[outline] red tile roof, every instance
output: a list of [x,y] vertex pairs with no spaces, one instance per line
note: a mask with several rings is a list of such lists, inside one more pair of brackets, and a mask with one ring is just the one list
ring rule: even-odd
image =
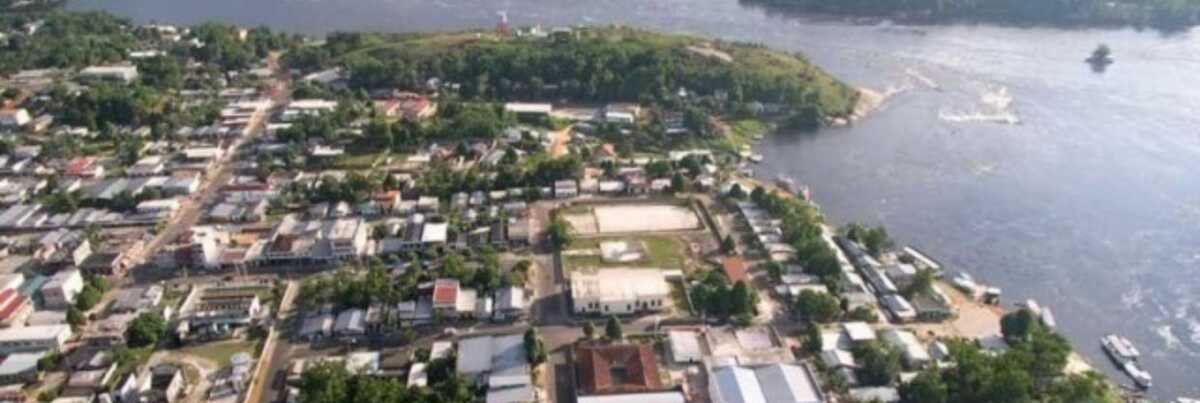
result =
[[747,273],[746,263],[742,257],[738,256],[731,256],[725,258],[723,261],[723,269],[725,274],[731,283],[736,283],[740,281],[749,283],[749,277]]
[[459,283],[457,280],[449,279],[440,279],[435,282],[433,293],[433,304],[436,306],[445,305],[454,306],[457,302],[457,297],[459,290]]
[[663,389],[655,354],[649,344],[623,344],[621,345],[584,345],[576,348],[579,394],[584,395],[641,392]]
[[13,313],[28,303],[28,298],[23,295],[17,295],[13,298],[9,298],[7,293],[14,292],[10,289],[4,291],[5,295],[0,300],[6,301],[0,308],[0,321],[5,321],[9,320]]

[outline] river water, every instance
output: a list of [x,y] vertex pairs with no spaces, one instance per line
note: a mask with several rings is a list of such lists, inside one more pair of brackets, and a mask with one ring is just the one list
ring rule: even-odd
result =
[[[726,0],[432,0],[74,0],[70,8],[107,10],[142,22],[193,23],[211,20],[317,34],[336,30],[421,31],[489,27],[497,23],[497,12],[507,12],[511,24],[627,24],[658,30],[757,42],[781,49],[800,51],[835,75],[855,85],[891,95],[876,113],[850,127],[826,129],[816,134],[783,134],[768,138],[759,148],[767,159],[758,169],[765,179],[784,172],[810,187],[832,222],[884,223],[894,236],[983,281],[1004,287],[1006,301],[1034,298],[1054,309],[1061,329],[1098,368],[1127,383],[1104,358],[1097,341],[1106,332],[1129,335],[1147,356],[1143,359],[1156,378],[1152,396],[1161,399],[1200,394],[1200,92],[1200,38],[1194,32],[1169,36],[1130,30],[1015,29],[986,26],[899,27],[888,24],[861,25],[791,16]],[[1109,44],[1117,61],[1103,74],[1092,73],[1081,60],[1101,42]]]

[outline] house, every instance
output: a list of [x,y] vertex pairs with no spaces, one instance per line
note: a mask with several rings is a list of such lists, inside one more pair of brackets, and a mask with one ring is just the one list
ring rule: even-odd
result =
[[131,176],[152,176],[161,175],[165,170],[166,162],[163,156],[154,155],[141,158],[132,166],[126,169],[126,175]]
[[70,161],[65,168],[64,175],[79,178],[100,178],[104,176],[104,167],[99,163],[97,158],[93,157],[81,157]]
[[524,317],[526,305],[525,295],[525,290],[519,287],[511,286],[496,291],[494,314],[496,319],[513,321],[518,320]]
[[450,279],[439,279],[434,282],[433,288],[432,299],[433,309],[438,312],[447,315],[453,315],[456,313],[459,299],[460,286],[458,280]]
[[0,292],[0,328],[4,328],[18,326],[23,326],[34,309],[32,300],[14,289],[6,289]]
[[29,352],[25,353],[20,353],[10,354],[0,359],[0,385],[21,384],[26,384],[35,382],[40,380],[40,372],[38,366],[38,362],[46,354],[43,352]]
[[704,353],[700,343],[700,336],[697,332],[691,331],[672,330],[668,332],[668,338],[672,361],[677,364],[698,363],[703,360]]
[[930,363],[932,359],[928,351],[912,332],[905,330],[892,328],[881,331],[881,339],[901,354],[901,358],[906,367],[911,369],[918,370]]
[[579,188],[577,182],[574,180],[567,179],[554,182],[554,196],[557,198],[571,198],[579,196]]
[[331,336],[335,318],[331,313],[319,313],[305,318],[297,335],[299,339],[311,342],[317,341],[327,337]]
[[79,72],[80,78],[108,81],[116,81],[128,84],[137,79],[139,75],[137,66],[133,65],[113,65],[109,66],[90,66],[83,69]]
[[17,128],[22,127],[31,122],[32,118],[26,109],[4,109],[0,111],[0,127],[11,128]]
[[68,338],[71,338],[71,326],[63,325],[12,327],[0,330],[0,355],[19,353],[29,353],[29,351],[59,351],[66,343]]
[[575,314],[627,314],[637,312],[663,310],[670,299],[670,289],[661,270],[655,269],[614,269],[598,269],[593,272],[573,272],[570,277],[570,291]]
[[84,283],[83,278],[79,270],[63,270],[56,273],[40,288],[44,307],[51,309],[66,309],[74,303],[76,295],[83,290]]
[[628,125],[635,124],[640,112],[640,107],[634,104],[608,104],[603,111],[603,118],[604,122]]
[[754,367],[729,365],[716,367],[712,371],[709,384],[709,394],[713,403],[734,403],[751,402],[774,403],[822,403],[826,400],[817,385],[814,375],[806,366],[778,363]]
[[362,309],[354,308],[345,310],[338,314],[334,323],[333,331],[335,336],[345,338],[354,338],[366,335],[366,324],[365,326],[366,311]]
[[735,284],[739,282],[743,282],[749,284],[750,279],[747,273],[748,271],[745,260],[739,256],[727,256],[722,261],[722,265],[723,271],[731,284]]
[[369,225],[360,218],[344,218],[333,220],[321,220],[301,221],[294,215],[287,215],[276,227],[272,233],[263,255],[266,260],[277,263],[292,261],[313,261],[318,262],[341,261],[358,258],[366,255],[370,252]]
[[895,320],[902,323],[907,322],[911,322],[917,318],[917,312],[913,306],[903,296],[896,294],[889,294],[880,298],[881,304],[891,315]]
[[393,99],[381,100],[375,102],[375,109],[378,115],[387,117],[400,118],[405,120],[417,122],[425,120],[433,116],[437,110],[437,104],[433,102],[427,97],[417,94],[409,92],[401,92]]
[[73,372],[68,379],[61,393],[62,396],[71,397],[82,397],[91,396],[99,392],[109,383],[117,369],[117,364],[113,363],[105,368]]
[[171,364],[161,364],[152,368],[149,373],[142,376],[148,376],[150,381],[148,390],[143,391],[140,395],[140,401],[143,403],[175,403],[180,397],[186,387],[187,387],[183,370],[178,366]]
[[581,396],[639,393],[663,390],[662,378],[652,344],[621,344],[599,345],[585,344],[575,347],[577,387],[577,394]]
[[526,360],[523,334],[496,336],[479,336],[460,339],[458,343],[458,352],[456,360],[456,371],[461,375],[479,385],[486,385],[487,393],[486,402],[532,403],[536,401],[530,374],[530,368]]
[[116,313],[137,313],[157,307],[161,303],[164,292],[162,285],[153,284],[145,287],[127,288],[119,290],[109,308],[109,312]]

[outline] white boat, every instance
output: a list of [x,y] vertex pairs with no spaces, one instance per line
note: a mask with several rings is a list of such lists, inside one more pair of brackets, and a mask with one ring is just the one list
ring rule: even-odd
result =
[[1042,307],[1041,321],[1046,327],[1050,329],[1056,329],[1057,325],[1056,320],[1053,313],[1049,307]]
[[960,272],[952,278],[952,283],[958,288],[973,295],[975,295],[978,291],[978,285],[968,273],[964,272]]
[[751,162],[756,163],[760,163],[764,158],[762,154],[753,153],[755,154],[751,154],[748,158]]
[[1127,375],[1131,377],[1138,386],[1144,389],[1151,387],[1152,383],[1152,377],[1150,373],[1140,366],[1137,360],[1140,356],[1140,352],[1133,345],[1131,341],[1124,337],[1113,334],[1105,335],[1101,340],[1101,343],[1103,348],[1110,357]]

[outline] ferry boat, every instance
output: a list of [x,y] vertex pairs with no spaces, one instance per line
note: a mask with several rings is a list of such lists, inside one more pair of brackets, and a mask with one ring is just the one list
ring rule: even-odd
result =
[[1138,386],[1144,389],[1151,387],[1152,382],[1152,378],[1151,374],[1140,366],[1137,360],[1140,356],[1140,353],[1130,340],[1124,337],[1113,334],[1108,334],[1101,339],[1101,345],[1105,351],[1118,367],[1131,377]]

